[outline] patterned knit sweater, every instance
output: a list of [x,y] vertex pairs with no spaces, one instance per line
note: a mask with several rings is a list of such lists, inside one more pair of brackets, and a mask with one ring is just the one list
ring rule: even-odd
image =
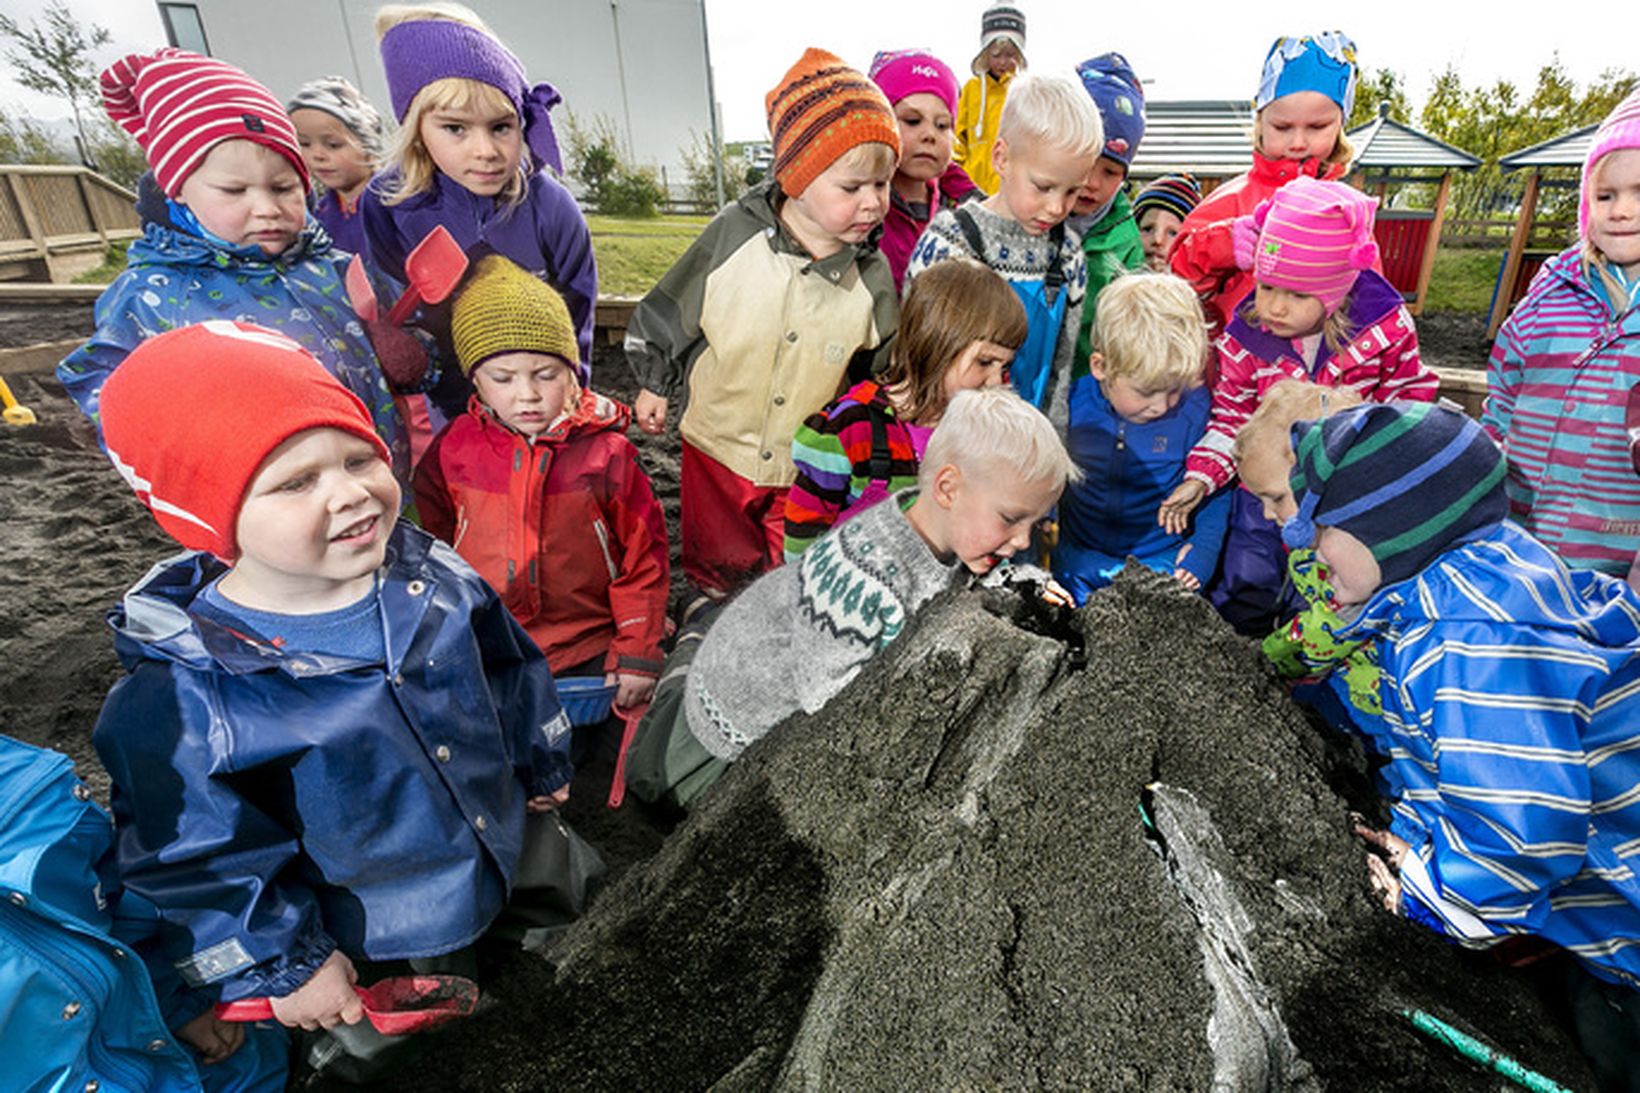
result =
[[870,660],[898,637],[909,617],[955,580],[961,566],[940,562],[902,512],[914,499],[916,491],[907,489],[821,536],[800,560],[765,574],[726,608],[706,636],[689,670],[684,705],[691,732],[711,755],[730,761],[793,713],[817,711],[846,686]]

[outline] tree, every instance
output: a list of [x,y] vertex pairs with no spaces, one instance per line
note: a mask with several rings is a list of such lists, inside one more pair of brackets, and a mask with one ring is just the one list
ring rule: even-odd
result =
[[82,111],[82,104],[94,107],[98,100],[98,67],[90,52],[111,42],[111,34],[107,29],[93,24],[83,28],[62,0],[50,0],[45,11],[45,27],[31,19],[26,30],[12,17],[0,14],[0,35],[17,43],[17,48],[5,51],[15,79],[26,88],[66,100],[71,108],[82,147],[89,149],[90,145]]
[[1405,123],[1412,116],[1402,74],[1390,69],[1364,70],[1358,83],[1351,116],[1346,122],[1346,130],[1371,122],[1378,117],[1381,103],[1387,105],[1389,116]]
[[[718,208],[718,188],[710,140],[691,130],[691,145],[679,149],[685,171],[689,199],[698,209],[714,211]],[[731,201],[738,193],[750,168],[744,154],[736,148],[725,145],[722,150],[721,164],[724,198]]]
[[0,107],[0,163],[35,164],[61,163],[67,154],[55,137],[31,118],[24,116],[13,116]]
[[586,198],[600,212],[608,215],[650,217],[658,214],[667,197],[652,168],[632,166],[626,161],[612,122],[603,115],[597,116],[589,127],[583,125],[572,114],[568,120],[568,147],[569,173],[582,184]]

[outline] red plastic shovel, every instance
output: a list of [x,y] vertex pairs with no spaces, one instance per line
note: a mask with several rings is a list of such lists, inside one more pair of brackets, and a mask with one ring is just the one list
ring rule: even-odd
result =
[[[366,1017],[376,1030],[385,1035],[401,1035],[425,1031],[472,1013],[480,996],[477,984],[463,977],[446,975],[414,975],[384,979],[368,987],[355,985],[354,989],[361,999]],[[271,999],[262,997],[220,1004],[215,1009],[216,1016],[224,1021],[251,1022],[273,1019]]]
[[367,275],[361,258],[355,254],[345,271],[344,284],[350,303],[358,318],[367,323],[374,322],[378,316],[378,302]]
[[649,702],[631,707],[615,707],[613,712],[625,722],[606,806],[614,810],[622,806],[626,790],[626,765],[629,750],[640,722],[650,706]]
[[387,321],[395,326],[402,326],[421,303],[436,304],[442,302],[460,281],[468,266],[468,256],[447,229],[441,225],[435,227],[408,255],[404,264],[408,286],[388,312]]

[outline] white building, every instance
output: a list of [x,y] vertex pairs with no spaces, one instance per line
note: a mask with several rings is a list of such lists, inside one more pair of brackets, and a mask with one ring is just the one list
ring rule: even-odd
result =
[[[563,146],[570,114],[586,126],[603,115],[625,144],[633,163],[661,169],[675,194],[685,186],[681,152],[697,135],[702,148],[710,146],[714,116],[703,0],[465,0],[521,59],[531,81],[554,84],[564,100],[552,113]],[[246,70],[286,100],[306,81],[324,75],[341,75],[358,86],[390,122],[391,109],[372,23],[381,0],[197,0],[191,3],[158,3],[170,43],[225,59]]]

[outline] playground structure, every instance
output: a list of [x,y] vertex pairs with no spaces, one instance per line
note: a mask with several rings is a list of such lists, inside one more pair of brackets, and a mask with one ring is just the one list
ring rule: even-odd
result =
[[[1501,157],[1499,163],[1505,172],[1527,171],[1515,225],[1494,289],[1487,327],[1488,341],[1494,337],[1512,308],[1524,295],[1533,277],[1546,259],[1558,252],[1564,244],[1546,247],[1532,247],[1539,197],[1543,189],[1575,188],[1579,183],[1575,171],[1580,170],[1588,153],[1597,125],[1589,125]],[[1546,175],[1545,170],[1553,170],[1554,174]],[[1567,168],[1574,172],[1567,178]]]
[[135,194],[82,166],[0,164],[0,282],[23,280],[61,283],[101,264],[111,243],[128,241],[141,235],[140,220],[135,209]]

